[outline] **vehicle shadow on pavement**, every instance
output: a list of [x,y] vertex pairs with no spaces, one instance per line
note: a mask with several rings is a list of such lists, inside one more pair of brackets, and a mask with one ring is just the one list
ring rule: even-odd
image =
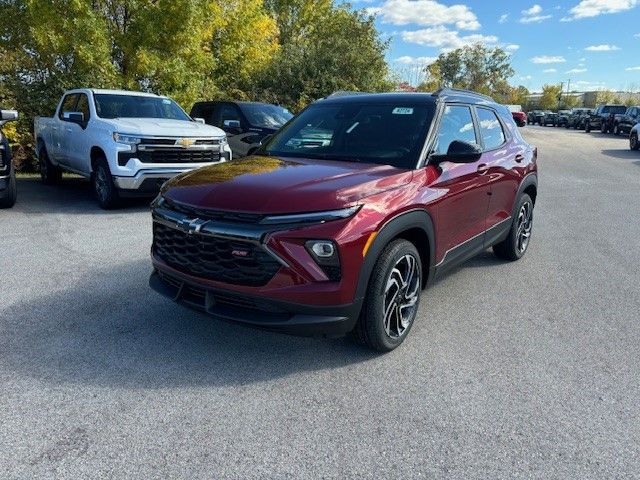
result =
[[627,148],[628,149],[607,149],[601,150],[602,155],[607,156],[613,158],[628,160],[639,160],[640,158],[639,152],[631,150]]
[[122,199],[122,207],[112,210],[101,210],[93,195],[88,179],[75,176],[71,177],[65,176],[58,185],[43,185],[38,177],[17,177],[18,198],[13,210],[20,213],[41,213],[45,214],[56,213],[91,213],[114,214],[125,212],[149,210],[149,205],[152,199],[151,197]]
[[61,290],[9,306],[0,315],[0,363],[3,367],[49,383],[85,383],[126,388],[159,388],[187,385],[231,385],[268,381],[301,372],[326,370],[375,359],[378,355],[346,339],[319,339],[295,337],[222,322],[176,304],[152,291],[148,286],[149,264],[147,259],[81,277]]

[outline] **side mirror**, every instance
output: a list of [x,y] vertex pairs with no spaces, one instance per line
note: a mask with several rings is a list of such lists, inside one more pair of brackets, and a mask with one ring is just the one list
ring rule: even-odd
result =
[[79,124],[83,124],[84,122],[84,114],[81,112],[69,112],[65,111],[64,113],[63,111],[63,120],[70,122]]
[[205,119],[197,117],[193,118],[193,120],[197,123],[202,124],[206,124]]
[[240,121],[236,120],[224,120],[223,123],[223,128],[226,132],[238,134],[243,132],[242,131]]
[[444,161],[448,161],[454,163],[472,163],[478,161],[482,155],[482,151],[481,147],[475,144],[464,141],[456,140],[451,142],[445,155],[435,155],[431,158],[439,162]]
[[0,110],[0,121],[1,121],[5,122],[14,121],[18,119],[18,112],[15,110]]

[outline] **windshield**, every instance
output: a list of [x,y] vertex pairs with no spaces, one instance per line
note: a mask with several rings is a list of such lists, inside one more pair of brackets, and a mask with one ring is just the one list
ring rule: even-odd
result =
[[131,95],[107,94],[95,94],[94,96],[97,115],[102,118],[108,119],[121,118],[154,118],[191,121],[191,119],[174,101],[167,98]]
[[287,157],[299,157],[383,164],[409,169],[415,167],[424,144],[425,138],[434,114],[434,105],[405,103],[399,104],[324,104],[320,102],[310,106],[270,140],[263,149],[262,154]]
[[603,113],[619,114],[624,114],[626,111],[626,107],[624,106],[606,106],[602,109]]
[[267,104],[240,104],[241,109],[245,115],[248,121],[252,126],[264,128],[278,129],[294,116],[293,114],[283,107]]

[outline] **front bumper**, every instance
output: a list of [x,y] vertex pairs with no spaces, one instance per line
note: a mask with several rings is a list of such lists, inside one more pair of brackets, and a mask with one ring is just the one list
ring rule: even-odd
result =
[[273,331],[303,336],[314,336],[337,337],[342,336],[353,330],[362,304],[353,304],[333,306],[313,306],[273,300],[220,289],[207,288],[184,280],[172,274],[156,269],[150,276],[149,285],[155,291],[179,303],[203,312],[222,320],[234,322]]
[[157,187],[156,192],[164,182],[179,174],[193,169],[193,167],[188,168],[170,169],[155,169],[141,170],[136,173],[136,175],[130,177],[120,176],[114,176],[114,182],[117,188],[121,190],[138,190],[145,184],[154,183]]

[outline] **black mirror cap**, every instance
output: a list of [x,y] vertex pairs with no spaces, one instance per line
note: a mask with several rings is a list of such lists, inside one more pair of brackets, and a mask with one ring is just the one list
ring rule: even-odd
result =
[[464,141],[455,140],[451,142],[445,155],[433,155],[431,158],[437,162],[448,161],[454,163],[472,163],[480,160],[483,152],[480,146],[476,144]]
[[67,121],[80,124],[84,123],[84,114],[80,112],[65,112],[67,111],[63,112],[63,119]]

